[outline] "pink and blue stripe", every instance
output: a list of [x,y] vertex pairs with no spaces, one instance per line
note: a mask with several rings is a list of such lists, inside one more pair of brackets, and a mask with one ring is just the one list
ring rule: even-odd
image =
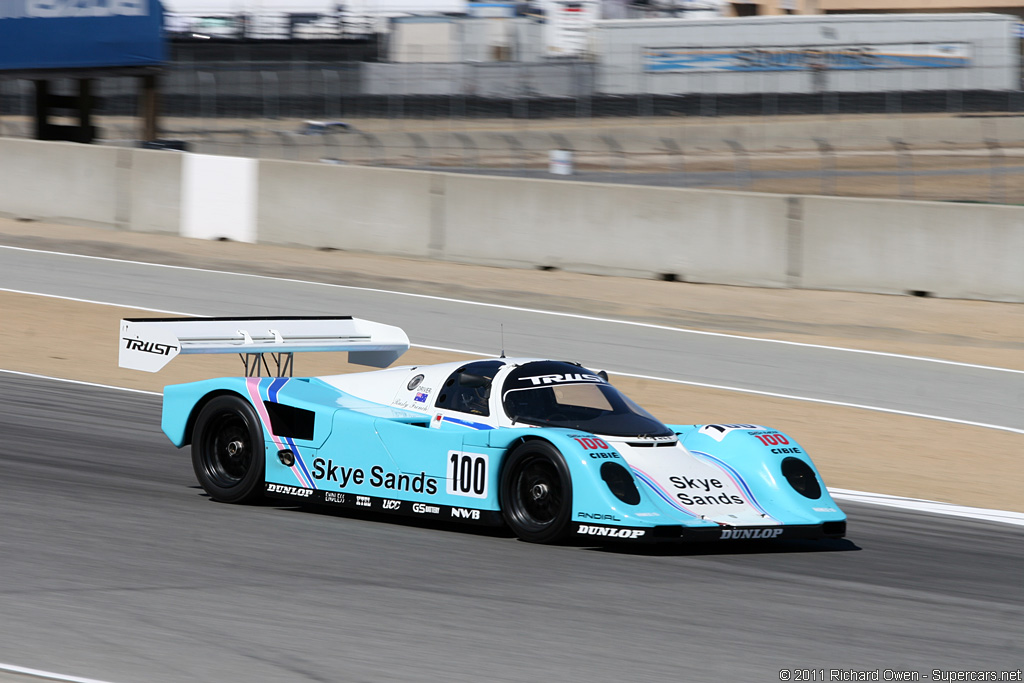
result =
[[[296,465],[300,468],[311,488],[316,488],[315,483],[301,455],[299,448],[291,437],[284,437],[285,442],[295,455],[296,461]],[[267,388],[267,399],[273,402],[278,402],[278,396],[281,389],[283,389],[290,379],[287,378],[275,378],[269,384]]]
[[698,519],[702,519],[701,515],[690,510],[681,504],[676,500],[666,491],[650,476],[635,466],[631,466],[633,473],[655,493],[660,498],[672,506]]
[[757,500],[753,492],[737,471],[731,466],[722,460],[708,453],[693,450],[691,453],[710,461],[721,468],[735,485],[741,490],[746,497],[749,503],[764,516],[770,519],[774,519],[761,505]]
[[289,437],[284,440],[272,433],[270,418],[265,406],[263,389],[266,389],[266,400],[275,400],[280,390],[287,382],[288,378],[268,378],[246,377],[246,387],[250,400],[256,411],[262,423],[265,433],[269,434],[272,441],[279,450],[291,450],[295,455],[295,464],[290,469],[296,477],[302,487],[315,489],[316,487],[301,457],[299,450]]

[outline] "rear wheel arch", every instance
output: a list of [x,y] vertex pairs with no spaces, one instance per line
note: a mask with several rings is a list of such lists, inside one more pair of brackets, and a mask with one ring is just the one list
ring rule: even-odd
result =
[[221,389],[209,393],[200,398],[193,407],[187,419],[184,431],[185,440],[182,444],[182,447],[191,445],[196,421],[203,408],[211,401],[220,396],[231,395],[247,401],[249,400],[245,397],[237,392],[225,389]]

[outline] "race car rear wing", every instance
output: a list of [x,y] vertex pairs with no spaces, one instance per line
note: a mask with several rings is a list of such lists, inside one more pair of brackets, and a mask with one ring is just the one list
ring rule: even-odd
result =
[[263,354],[270,354],[276,364],[277,376],[291,375],[293,353],[298,352],[348,351],[350,362],[377,367],[387,367],[409,349],[409,339],[401,328],[345,316],[341,317],[275,317],[153,318],[122,319],[120,324],[119,363],[121,367],[157,373],[178,354],[213,354],[236,353],[241,354],[246,370],[246,376],[259,376],[266,369],[268,376],[272,372]]

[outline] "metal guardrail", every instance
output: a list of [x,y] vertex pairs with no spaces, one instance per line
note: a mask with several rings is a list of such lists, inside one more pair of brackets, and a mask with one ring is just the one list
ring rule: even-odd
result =
[[[412,131],[412,120],[352,119],[317,134],[306,134],[301,120],[255,119],[218,120],[201,117],[166,119],[162,137],[185,142],[191,151],[282,160],[427,168],[452,171],[489,171],[546,177],[552,149],[570,151],[577,179],[787,193],[1024,203],[1024,160],[1024,135],[1002,139],[985,134],[953,144],[935,141],[924,145],[897,135],[872,139],[851,139],[840,132],[823,136],[809,131],[829,130],[832,119],[838,132],[846,121],[855,126],[863,119],[817,117],[809,120],[807,137],[776,139],[761,145],[756,127],[745,127],[739,119],[715,129],[717,119],[643,119],[634,117],[586,122],[553,120],[524,127],[517,121],[420,120]],[[135,146],[138,133],[130,117],[95,116],[103,144]],[[27,115],[0,114],[0,136],[30,137],[33,125]],[[972,129],[1013,131],[1013,120],[996,116]],[[743,137],[708,137],[709,129],[736,131]],[[772,128],[767,119],[755,118],[749,124]],[[797,128],[792,119],[779,118],[777,123]],[[891,129],[922,124],[909,121]]]
[[[407,167],[462,172],[502,172],[534,177],[548,177],[551,150],[565,150],[571,154],[576,179],[786,193],[1024,203],[1024,141],[1006,142],[991,138],[953,145],[914,145],[896,137],[857,144],[845,138],[811,137],[760,150],[739,139],[700,139],[698,144],[669,136],[645,137],[635,132],[594,131],[590,136],[548,131],[491,130],[374,132],[356,129],[319,135],[303,135],[293,131],[253,129],[214,130],[186,129],[170,132],[172,137],[187,140],[192,151],[300,161]],[[133,145],[130,139],[110,140],[106,144]],[[112,129],[123,135],[127,129],[123,124]]]

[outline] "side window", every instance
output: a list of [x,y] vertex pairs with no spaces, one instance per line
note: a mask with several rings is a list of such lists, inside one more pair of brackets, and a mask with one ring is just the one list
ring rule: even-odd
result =
[[440,391],[435,406],[440,408],[483,416],[489,416],[489,402],[492,381],[499,369],[505,364],[501,361],[479,361],[459,367],[446,381]]

